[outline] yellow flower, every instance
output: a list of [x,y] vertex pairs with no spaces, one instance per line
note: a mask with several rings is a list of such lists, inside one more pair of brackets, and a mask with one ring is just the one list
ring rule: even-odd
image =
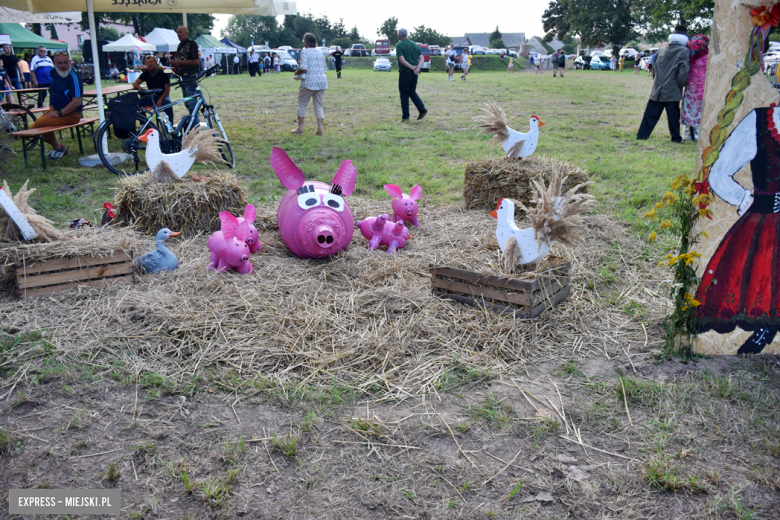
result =
[[687,293],[683,296],[686,301],[688,306],[692,307],[696,307],[700,306],[700,302],[694,298],[691,294]]
[[671,189],[677,191],[675,190],[679,190],[681,186],[681,183],[677,180],[675,180],[670,186]]
[[655,205],[655,209],[663,209],[664,206],[662,202],[657,202]]
[[683,311],[683,312],[687,310],[688,308],[687,304],[686,306],[685,304],[683,307],[682,305],[681,311]]
[[655,231],[652,231],[648,238],[648,241],[652,243],[652,242],[656,241],[657,237],[657,235]]
[[695,196],[691,201],[693,205],[699,205],[699,204],[701,201],[701,196]]
[[699,216],[703,218],[713,213],[712,212],[709,208],[703,208],[705,209],[700,209],[698,210],[699,214]]
[[668,191],[663,195],[662,200],[669,206],[670,206],[677,201],[677,196],[673,193]]
[[658,263],[658,267],[662,267],[664,264],[664,262],[662,261]]
[[701,253],[699,253],[695,251],[691,251],[689,254],[694,257],[699,258],[702,256]]
[[708,233],[705,231],[701,231],[701,235],[705,236],[704,237],[709,239],[710,238]]
[[660,224],[660,228],[663,229],[669,228],[673,225],[672,224],[670,220],[662,220]]
[[670,259],[674,256],[671,254],[667,254],[665,257],[665,259]]
[[645,213],[644,218],[654,220],[656,216],[656,211],[654,207],[653,209]]

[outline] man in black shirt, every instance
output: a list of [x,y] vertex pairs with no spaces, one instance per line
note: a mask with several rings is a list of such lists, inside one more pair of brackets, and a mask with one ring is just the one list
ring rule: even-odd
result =
[[0,60],[2,60],[4,68],[7,72],[7,75],[14,89],[20,90],[22,87],[19,77],[18,60],[16,56],[11,53],[11,48],[9,44],[3,44],[2,48],[3,52],[0,56]]
[[[158,65],[154,56],[148,55],[146,58],[146,70],[133,82],[132,87],[137,90],[141,90],[141,83],[146,83],[146,88],[152,90],[161,89],[162,92],[153,96],[153,98],[145,97],[140,100],[142,106],[149,106],[153,100],[158,108],[171,103],[170,95],[170,81],[169,77]],[[171,124],[173,125],[174,116],[172,107],[169,107],[164,110]]]
[[337,78],[340,79],[341,75],[342,61],[343,53],[338,45],[332,55],[335,61],[335,68],[337,72]]
[[[181,84],[183,97],[189,97],[194,96],[198,85],[195,77],[199,71],[200,63],[198,55],[199,51],[198,46],[193,40],[189,39],[188,28],[181,26],[176,30],[180,43],[174,57],[171,61],[171,65],[182,78]],[[194,120],[191,125],[197,125],[199,120],[197,113],[193,113],[198,102],[195,99],[185,102],[190,115]]]

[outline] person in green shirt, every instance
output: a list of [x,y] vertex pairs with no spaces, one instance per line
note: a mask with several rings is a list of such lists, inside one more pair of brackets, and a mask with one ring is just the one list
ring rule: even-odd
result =
[[418,45],[413,41],[408,39],[408,31],[404,28],[399,28],[398,33],[399,42],[396,46],[396,53],[399,64],[399,88],[402,111],[402,117],[401,122],[408,121],[410,117],[409,108],[409,100],[410,98],[419,112],[418,120],[422,119],[428,112],[424,104],[416,92],[417,82],[424,60],[422,53]]

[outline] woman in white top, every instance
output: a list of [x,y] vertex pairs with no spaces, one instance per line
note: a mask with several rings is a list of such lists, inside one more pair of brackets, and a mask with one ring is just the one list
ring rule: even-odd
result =
[[326,74],[327,67],[323,54],[316,49],[317,41],[315,36],[311,33],[306,33],[303,38],[304,47],[299,56],[299,67],[295,72],[296,77],[303,75],[299,89],[297,114],[298,126],[291,132],[295,134],[302,134],[306,109],[309,101],[312,97],[317,121],[317,130],[316,135],[324,135],[324,115],[323,102],[325,91],[328,88]]

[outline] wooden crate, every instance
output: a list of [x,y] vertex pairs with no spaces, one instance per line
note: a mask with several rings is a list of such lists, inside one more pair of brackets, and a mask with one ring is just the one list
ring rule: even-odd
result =
[[546,310],[558,304],[570,294],[570,262],[565,262],[551,270],[550,274],[536,277],[532,279],[511,278],[487,275],[456,268],[430,266],[432,290],[435,295],[445,299],[451,299],[470,306],[484,306],[497,313],[513,315],[519,318],[536,318]]
[[21,299],[29,299],[48,295],[82,285],[97,286],[105,281],[134,282],[133,252],[117,251],[109,255],[103,256],[79,256],[43,261],[36,261],[28,264],[23,262],[15,267],[18,294]]

